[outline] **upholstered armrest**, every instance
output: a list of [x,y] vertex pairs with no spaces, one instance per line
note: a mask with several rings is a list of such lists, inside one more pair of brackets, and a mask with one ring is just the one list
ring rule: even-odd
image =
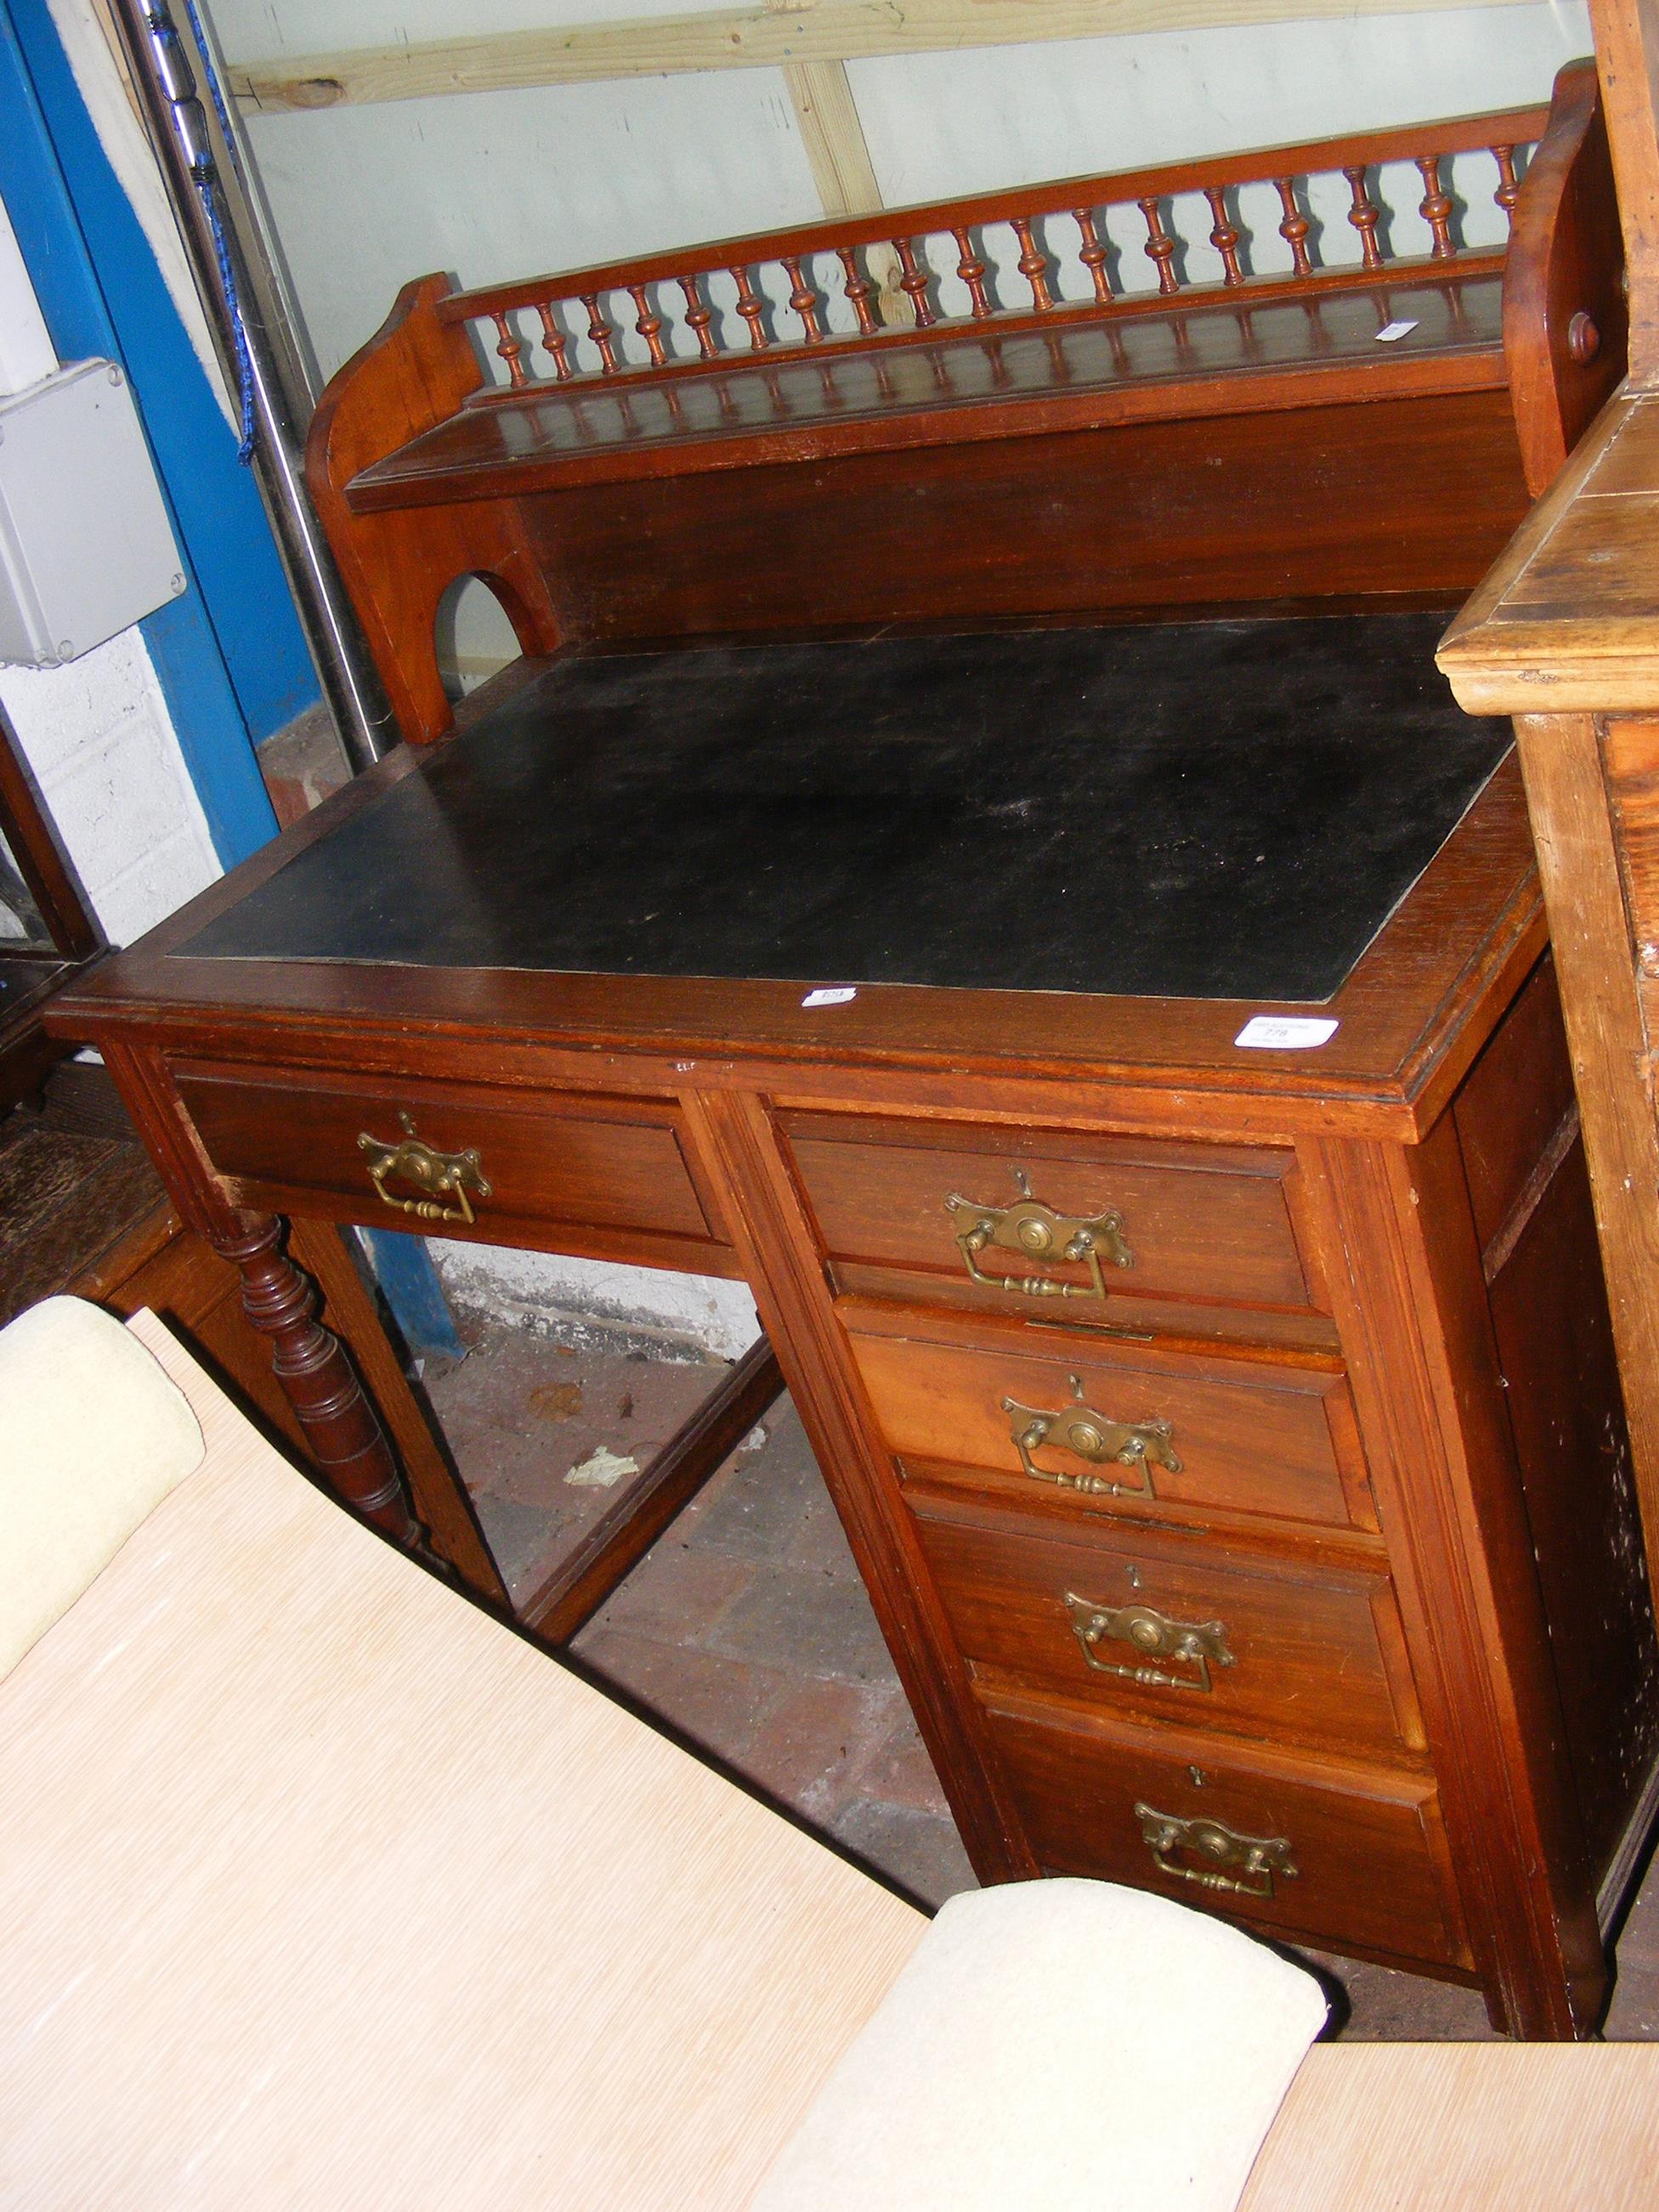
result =
[[180,1389],[125,1328],[99,1309],[74,1298],[55,1297],[20,1316],[0,1332],[0,1678],[3,1676],[82,1593],[161,1498],[202,1461],[204,1448],[200,1427]]
[[1160,2212],[1231,2212],[1304,2053],[1326,2021],[1326,1999],[1315,1977],[1224,1923],[1154,1896],[1091,1881],[1048,1880],[971,1894],[948,1901],[869,2023],[835,2069],[756,2197],[753,2212],[886,2212],[897,2206],[1002,2212],[1015,2205],[1160,2208]]

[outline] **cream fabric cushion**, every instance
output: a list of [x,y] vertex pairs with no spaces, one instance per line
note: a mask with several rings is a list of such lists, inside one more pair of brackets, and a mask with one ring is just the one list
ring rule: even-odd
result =
[[53,1297],[22,1314],[0,1332],[0,1678],[3,1676],[82,1593],[161,1498],[202,1461],[204,1447],[200,1427],[179,1389],[121,1324],[94,1306],[70,1297]]
[[1052,1879],[950,1899],[867,2027],[837,2065],[761,2186],[751,2212],[1017,2212],[1017,2208],[1077,2208],[1077,2212],[1231,2212],[1303,2056],[1326,2021],[1326,1999],[1315,1977],[1223,1923],[1154,1896],[1093,1881]]

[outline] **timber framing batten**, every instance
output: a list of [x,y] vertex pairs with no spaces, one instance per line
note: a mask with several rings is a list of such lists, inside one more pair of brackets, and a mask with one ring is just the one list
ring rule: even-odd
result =
[[[778,67],[981,47],[1376,15],[1443,12],[1443,0],[821,0],[821,5],[724,9],[240,61],[229,71],[234,95],[251,112],[291,110],[738,68]],[[1500,5],[1504,0],[1465,0],[1465,5]]]

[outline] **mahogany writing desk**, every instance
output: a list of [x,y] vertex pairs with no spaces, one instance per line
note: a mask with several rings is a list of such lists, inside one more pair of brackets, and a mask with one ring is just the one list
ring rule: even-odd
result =
[[[744,1277],[750,1283],[977,1869],[988,1881],[1053,1868],[1145,1883],[1276,1933],[1477,1984],[1512,2031],[1563,2037],[1594,2024],[1606,1982],[1601,1931],[1638,1844],[1658,1735],[1648,1608],[1577,1123],[1519,780],[1500,726],[1462,717],[1431,668],[1433,615],[1039,629],[554,659],[509,671],[456,737],[382,763],[80,988],[59,1019],[103,1048],[187,1217],[246,1271],[251,1306],[349,1494],[394,1530],[409,1525],[388,1462],[278,1243],[282,1213],[374,1222],[407,1201],[449,1235]],[[1239,1046],[1255,1014],[1334,1024],[1306,1049]]]
[[[1622,373],[1621,249],[1593,70],[1574,65],[1538,108],[979,195],[469,291],[422,278],[323,395],[307,444],[307,483],[410,745],[82,988],[61,1018],[102,1046],[186,1215],[245,1269],[249,1310],[340,1488],[396,1535],[416,1533],[390,1455],[280,1243],[282,1213],[430,1221],[445,1233],[745,1277],[813,1443],[971,1856],[987,1881],[1056,1868],[1141,1882],[1280,1934],[1474,1983],[1507,2028],[1559,2038],[1593,2027],[1607,1986],[1603,1942],[1653,1804],[1659,1678],[1571,1079],[1518,781],[1499,728],[1462,720],[1431,666],[1439,617],[1470,589]],[[452,741],[434,622],[462,574],[495,589],[529,659]],[[1255,1013],[1335,1024],[1298,1050],[1237,1043]],[[441,1547],[444,1498],[415,1498]]]

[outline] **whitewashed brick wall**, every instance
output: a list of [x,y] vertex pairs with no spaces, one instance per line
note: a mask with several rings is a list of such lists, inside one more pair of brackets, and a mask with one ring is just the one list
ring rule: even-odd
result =
[[472,1307],[514,1327],[530,1327],[568,1317],[580,1321],[602,1320],[684,1337],[718,1358],[736,1359],[760,1334],[754,1303],[744,1284],[664,1271],[434,1239],[427,1241],[446,1288],[458,1304]]
[[112,944],[131,943],[222,872],[143,637],[133,629],[60,669],[0,668],[0,691],[39,786],[100,923]]

